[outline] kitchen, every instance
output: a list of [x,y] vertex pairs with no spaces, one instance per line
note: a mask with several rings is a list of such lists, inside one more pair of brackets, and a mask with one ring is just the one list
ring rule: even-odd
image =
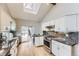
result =
[[[41,57],[43,55],[43,51],[44,51],[44,55],[46,52],[46,55],[43,56],[51,56],[49,55],[54,56],[79,56],[79,19],[78,21],[79,17],[79,4],[77,3],[71,3],[73,4],[69,3],[37,3],[39,4],[33,3],[16,3],[12,4],[6,3],[2,3],[4,4],[0,4],[0,56],[16,56],[20,56],[20,54],[18,55],[17,54],[21,51],[21,56],[28,56],[31,54],[31,56],[35,56],[36,54],[38,57],[39,53]],[[24,48],[24,44],[27,44],[29,41],[29,45],[28,43],[27,48],[30,48],[30,52],[29,53],[29,49],[24,49],[22,48]],[[36,52],[35,52],[35,48],[38,51]],[[38,49],[38,48],[42,48],[43,49]],[[31,50],[34,50],[34,51],[31,52]],[[22,46],[22,47],[19,46],[23,45]],[[26,54],[25,52],[27,50]],[[22,49],[22,51],[20,50]]]

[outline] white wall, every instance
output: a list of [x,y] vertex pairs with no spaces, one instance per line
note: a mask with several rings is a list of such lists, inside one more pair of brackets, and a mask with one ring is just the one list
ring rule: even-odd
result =
[[3,5],[5,4],[0,4],[0,31],[5,31],[6,26],[10,31],[10,24],[11,20],[13,22],[15,22],[15,21],[8,12],[5,6]]
[[[43,20],[42,22],[47,22],[48,21],[57,19],[65,15],[74,14],[79,14],[79,3],[57,3],[56,6],[54,6],[51,10],[46,16]],[[76,45],[75,46],[75,55],[79,55],[79,44],[78,44]]]

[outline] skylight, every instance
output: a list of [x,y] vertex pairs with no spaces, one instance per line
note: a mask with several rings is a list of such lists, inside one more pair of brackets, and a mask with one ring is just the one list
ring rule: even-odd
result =
[[37,14],[40,8],[40,5],[42,4],[38,3],[24,3],[24,11],[27,12],[35,14]]

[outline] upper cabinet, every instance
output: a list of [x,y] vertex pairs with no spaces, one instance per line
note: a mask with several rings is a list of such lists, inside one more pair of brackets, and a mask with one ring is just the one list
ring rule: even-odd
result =
[[46,26],[55,25],[55,21],[53,19],[52,21],[42,22],[42,31],[45,30],[47,31],[48,29],[47,30]]
[[65,16],[60,18],[56,20],[55,25],[55,31],[66,32],[76,32],[77,30],[77,15],[67,15],[69,16]]
[[48,22],[42,23],[43,25],[42,29],[43,27],[44,31],[46,29],[45,26],[54,25],[55,25],[55,29],[53,30],[60,32],[75,32],[79,31],[79,15],[66,15],[68,16],[64,16],[54,20]]
[[[0,31],[10,31],[11,29],[15,30],[16,25],[14,24],[16,24],[14,20],[15,19],[12,19],[10,15],[3,9],[0,9]],[[12,27],[10,23],[12,22]]]
[[45,30],[47,30],[46,26],[49,26],[49,22],[43,22],[42,25],[42,31]]
[[64,32],[65,30],[65,22],[63,21],[65,21],[64,17],[60,18],[59,18],[55,20],[55,31],[57,31]]
[[77,24],[76,22],[77,26],[77,31],[79,31],[79,15],[77,15]]
[[65,20],[66,32],[76,32],[77,30],[77,15],[68,15],[70,16],[65,16]]

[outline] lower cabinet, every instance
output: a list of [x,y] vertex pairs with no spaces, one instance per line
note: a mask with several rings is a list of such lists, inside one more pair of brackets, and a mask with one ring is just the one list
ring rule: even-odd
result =
[[38,46],[43,45],[43,37],[35,37],[35,46]]
[[72,51],[71,46],[63,44],[59,42],[55,41],[52,40],[52,53],[57,56],[71,56],[72,55]]
[[53,54],[58,56],[59,55],[58,52],[58,46],[54,44],[52,46],[52,52]]

